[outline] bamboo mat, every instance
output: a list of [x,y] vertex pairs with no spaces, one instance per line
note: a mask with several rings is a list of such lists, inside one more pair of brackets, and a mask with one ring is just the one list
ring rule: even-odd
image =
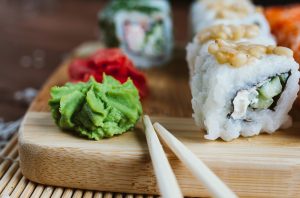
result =
[[30,181],[23,176],[20,169],[19,164],[18,158],[17,134],[12,137],[12,138],[5,147],[0,153],[0,187],[1,197],[6,198],[10,197],[13,198],[18,197],[25,198],[30,197],[34,198],[38,197],[43,198],[82,198],[80,197],[87,198],[155,198],[158,196],[140,195],[128,194],[105,192],[89,191],[85,190],[73,189],[57,187],[41,185]]

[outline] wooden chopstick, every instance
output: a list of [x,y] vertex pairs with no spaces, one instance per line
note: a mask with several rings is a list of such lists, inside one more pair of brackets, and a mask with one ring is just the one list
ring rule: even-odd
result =
[[166,156],[153,127],[150,118],[146,114],[143,118],[144,127],[149,150],[157,181],[161,195],[165,198],[182,198],[183,196],[180,189],[175,176],[168,161]]
[[159,135],[167,145],[181,161],[193,174],[209,191],[213,197],[220,198],[234,198],[238,196],[226,186],[227,185],[221,181],[219,177],[214,174],[202,161],[176,138],[168,131],[164,127],[158,123],[154,123],[154,127]]

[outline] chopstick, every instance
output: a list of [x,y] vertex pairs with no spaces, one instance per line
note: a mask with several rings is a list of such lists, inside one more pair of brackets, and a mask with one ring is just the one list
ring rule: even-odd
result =
[[219,177],[214,174],[202,161],[176,138],[168,131],[164,127],[158,123],[154,123],[154,127],[159,135],[167,145],[181,161],[193,174],[202,184],[206,187],[213,197],[220,198],[234,198],[238,196],[226,186],[227,185],[221,181]]
[[161,145],[153,127],[150,118],[146,114],[143,118],[144,127],[149,150],[157,181],[161,195],[165,198],[182,198],[183,196],[180,189],[175,176],[173,172]]

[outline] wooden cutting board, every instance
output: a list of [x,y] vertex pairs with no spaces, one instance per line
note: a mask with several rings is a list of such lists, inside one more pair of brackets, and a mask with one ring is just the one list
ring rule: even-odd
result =
[[[144,112],[150,115],[154,121],[159,121],[198,156],[240,196],[247,197],[300,197],[300,118],[299,113],[296,109],[292,113],[295,122],[292,128],[285,130],[281,130],[272,135],[265,134],[250,138],[240,138],[231,142],[215,141],[210,141],[203,139],[204,132],[197,129],[191,117],[192,112],[190,101],[191,97],[188,84],[188,73],[184,59],[185,54],[184,50],[176,50],[174,60],[166,67],[153,69],[146,71],[151,92],[150,96],[143,101]],[[36,182],[49,185],[104,191],[150,194],[159,194],[142,126],[140,122],[134,130],[113,138],[99,141],[86,140],[60,130],[55,125],[50,115],[47,103],[49,96],[49,88],[55,85],[62,85],[68,81],[67,72],[67,60],[49,79],[31,106],[26,115],[20,130],[19,142],[20,163],[23,175]],[[209,196],[208,192],[199,183],[184,167],[169,150],[165,148],[169,159],[185,196]]]

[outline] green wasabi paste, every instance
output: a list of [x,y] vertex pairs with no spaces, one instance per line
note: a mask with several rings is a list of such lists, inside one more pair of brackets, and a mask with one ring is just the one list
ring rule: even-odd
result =
[[98,140],[104,138],[111,137],[115,135],[121,134],[132,128],[139,119],[139,118],[142,113],[142,107],[139,98],[138,91],[131,80],[129,79],[123,84],[116,80],[110,76],[104,76],[103,83],[98,83],[92,78],[86,83],[81,82],[76,84],[68,83],[61,87],[53,87],[51,90],[51,98],[49,101],[49,105],[51,109],[52,116],[58,126],[62,129],[75,132],[79,135],[91,139]]

